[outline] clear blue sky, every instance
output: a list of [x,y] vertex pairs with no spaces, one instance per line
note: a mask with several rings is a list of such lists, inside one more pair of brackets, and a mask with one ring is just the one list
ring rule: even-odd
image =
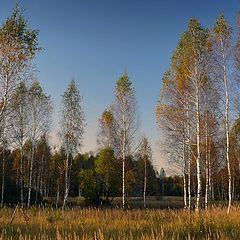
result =
[[36,62],[39,72],[38,76],[45,89],[52,97],[56,108],[54,120],[56,122],[61,96],[65,90],[70,80],[74,77],[79,87],[83,99],[83,103],[88,125],[86,129],[84,151],[96,149],[96,143],[97,120],[102,112],[115,98],[113,94],[115,82],[123,71],[127,70],[136,89],[139,110],[141,117],[141,133],[145,133],[151,140],[155,158],[154,162],[158,167],[165,166],[164,157],[160,154],[156,143],[159,137],[155,122],[154,109],[158,99],[162,75],[169,65],[171,54],[175,47],[181,34],[186,28],[188,19],[193,16],[199,19],[204,26],[211,27],[219,13],[223,11],[228,21],[234,25],[236,14],[240,8],[240,0],[204,0],[200,1],[188,0],[78,0],[17,0],[0,0],[0,23],[10,14],[16,3],[26,9],[25,14],[31,27],[40,30],[39,39],[40,44],[45,50],[39,54]]

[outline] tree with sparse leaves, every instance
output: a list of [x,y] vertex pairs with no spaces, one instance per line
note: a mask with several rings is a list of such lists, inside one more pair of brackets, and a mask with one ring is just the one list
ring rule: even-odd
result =
[[65,190],[63,204],[63,209],[66,205],[69,192],[70,184],[70,180],[72,164],[72,160],[74,156],[80,149],[82,145],[84,131],[85,123],[85,118],[84,113],[82,107],[82,98],[74,80],[72,80],[69,85],[62,98],[62,110],[60,136],[62,142],[62,146],[66,153],[65,170]]
[[46,95],[46,94],[38,81],[34,81],[28,90],[27,98],[28,116],[27,135],[29,140],[31,144],[31,152],[29,168],[28,194],[27,206],[30,206],[31,200],[32,181],[33,177],[35,154],[37,142],[41,137],[49,131],[51,117],[52,107],[50,96]]
[[[24,17],[22,12],[18,6],[13,10],[13,11],[10,17],[9,16],[0,28],[0,140],[4,150],[6,145],[9,141],[7,141],[8,136],[7,136],[10,120],[11,107],[10,107],[13,95],[20,82],[24,79],[29,75],[31,67],[31,63],[40,49],[38,45],[38,31],[30,29],[26,20]],[[3,204],[4,197],[5,167],[5,156],[2,159],[2,180],[1,203]],[[5,155],[3,152],[3,156]]]
[[125,186],[125,171],[126,158],[131,152],[138,127],[139,122],[139,118],[136,104],[135,91],[133,87],[129,77],[127,73],[125,73],[117,80],[115,88],[115,101],[112,107],[113,115],[115,120],[116,128],[116,132],[115,136],[116,140],[115,151],[119,156],[122,161],[122,203],[124,209],[125,207],[125,199],[126,195]]

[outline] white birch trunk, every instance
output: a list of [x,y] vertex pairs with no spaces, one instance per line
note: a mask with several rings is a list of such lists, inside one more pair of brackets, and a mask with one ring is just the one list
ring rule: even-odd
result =
[[144,208],[146,208],[146,196],[147,182],[147,161],[145,158],[144,163],[144,183],[143,196],[144,204]]
[[184,194],[184,208],[187,208],[187,188],[186,179],[186,175],[184,172],[183,176],[183,180]]
[[69,154],[67,154],[66,160],[66,164],[65,169],[66,167],[65,174],[65,190],[63,204],[62,208],[64,209],[65,208],[68,196],[68,192],[69,188],[68,185],[69,179],[68,181],[69,175],[68,177],[69,165]]
[[206,157],[205,162],[205,181],[206,179],[205,188],[205,209],[209,208],[208,207],[209,190],[209,166],[208,151],[208,135],[206,131],[205,142],[205,153]]
[[229,96],[228,85],[227,74],[226,61],[226,57],[223,46],[223,42],[221,40],[221,48],[223,63],[223,76],[225,92],[225,123],[226,141],[226,160],[228,172],[228,208],[227,212],[229,215],[231,206],[232,198],[232,181],[230,164],[229,149],[230,149],[229,142]]
[[126,159],[125,154],[125,132],[124,130],[123,142],[122,157],[123,157],[122,162],[123,160],[122,167],[122,206],[124,210],[125,207],[125,157]]
[[21,146],[20,155],[20,183],[21,181],[20,186],[20,194],[21,204],[25,203],[24,202],[24,193],[23,178],[23,146]]
[[183,146],[183,161],[184,165],[183,174],[183,180],[184,196],[184,208],[187,208],[187,190],[186,177],[186,173],[187,163],[186,156],[185,151],[186,153],[185,139],[185,135],[184,133]]
[[6,119],[5,117],[8,98],[9,92],[9,82],[8,75],[6,75],[4,79],[4,92],[2,105],[1,109],[0,122],[1,127],[0,130],[0,137],[3,143],[3,150],[2,155],[3,153],[2,164],[2,178],[1,195],[1,206],[3,206],[4,201],[5,183],[5,124]]
[[2,154],[3,158],[2,156],[2,179],[1,194],[1,205],[3,208],[4,200],[5,184],[5,147],[3,144],[3,149]]
[[[188,171],[187,169],[188,177],[188,207],[190,211],[191,209],[191,147],[190,143],[191,145],[190,138],[190,131],[189,114],[189,109],[187,106],[187,122],[188,120],[187,129],[187,139],[188,155]],[[187,103],[188,105],[188,102]]]
[[59,178],[58,180],[57,186],[57,190],[56,203],[56,207],[58,207],[59,198],[60,192],[59,194],[60,188],[59,184],[60,186],[59,182]]
[[122,149],[122,162],[123,160],[122,167],[122,204],[123,210],[125,207],[125,195],[126,197],[125,188],[125,168],[126,152],[126,121],[125,117],[126,111],[126,103],[124,99],[123,105],[124,104],[123,108],[122,123],[123,134]]
[[33,144],[31,152],[30,166],[29,177],[29,181],[28,192],[28,196],[27,207],[30,207],[31,197],[32,183],[33,167],[34,158],[35,144]]
[[195,95],[196,115],[196,129],[197,147],[197,156],[196,160],[197,176],[197,191],[196,206],[196,210],[198,213],[200,205],[201,190],[201,171],[200,162],[201,158],[200,145],[200,113],[199,100],[200,102],[199,95],[199,83],[197,71],[195,68],[195,78],[196,76],[195,82],[196,80],[195,87],[195,91],[196,97]]

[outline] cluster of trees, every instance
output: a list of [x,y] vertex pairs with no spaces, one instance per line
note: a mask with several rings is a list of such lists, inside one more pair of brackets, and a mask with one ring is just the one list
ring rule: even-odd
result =
[[33,169],[36,141],[37,142],[41,135],[47,132],[49,125],[49,115],[51,111],[50,97],[45,94],[38,81],[33,80],[27,85],[26,83],[29,78],[33,79],[33,72],[32,62],[37,54],[41,49],[38,45],[38,31],[30,29],[22,15],[18,7],[12,12],[12,14],[3,24],[0,29],[0,117],[0,127],[1,159],[1,205],[4,201],[5,183],[5,177],[7,169],[7,160],[8,150],[11,146],[19,149],[20,159],[19,169],[20,173],[21,200],[23,200],[24,191],[23,176],[24,169],[23,162],[23,149],[24,143],[28,142],[30,150],[30,154],[28,158],[28,167],[26,176],[28,184],[27,203],[29,206],[32,187]]
[[56,205],[61,199],[65,208],[69,194],[73,196],[83,195],[89,203],[99,203],[102,197],[109,203],[113,197],[122,195],[124,209],[126,195],[144,196],[144,206],[146,206],[146,195],[156,193],[158,189],[157,173],[152,164],[152,154],[151,147],[147,138],[143,137],[139,144],[135,144],[139,122],[134,89],[127,73],[122,74],[116,83],[115,92],[115,101],[104,111],[99,120],[98,142],[99,150],[97,155],[89,154],[80,154],[86,122],[82,106],[82,98],[74,80],[71,81],[62,97],[62,103],[59,133],[59,139],[61,143],[59,149],[52,150],[49,143],[49,135],[51,123],[52,105],[50,96],[46,94],[40,84],[36,79],[34,66],[33,62],[37,54],[41,49],[38,44],[38,31],[30,28],[18,6],[0,28],[0,147],[1,205],[9,201],[10,196],[14,196],[16,202],[28,205],[41,201],[42,197],[56,197]]
[[[72,167],[68,169],[68,196],[75,197],[83,196],[88,204],[111,204],[112,200],[117,196],[121,196],[122,178],[121,174],[122,168],[122,160],[116,158],[112,149],[108,147],[100,150],[98,154],[88,153],[83,154],[77,153],[74,157],[70,154],[68,160]],[[66,171],[66,166],[67,152],[62,148],[52,151],[50,146],[46,137],[43,136],[36,142],[32,176],[32,191],[30,204],[38,204],[43,200],[43,196],[49,199],[57,206],[62,206],[65,197]],[[155,195],[159,192],[160,183],[155,170],[150,161],[146,161],[142,155],[137,154],[133,157],[129,155],[126,159],[126,184],[125,186],[126,196],[130,196],[143,197],[144,193],[146,196]],[[27,202],[28,190],[29,159],[31,152],[31,142],[25,142],[23,149],[23,180],[21,179],[20,158],[20,149],[9,150],[5,150],[6,169],[5,174],[6,179],[5,184],[6,188],[4,198],[4,203],[14,203],[21,202],[21,193],[20,191],[21,181],[24,181],[24,203]],[[145,183],[145,168],[147,172],[146,188]]]
[[[0,27],[0,163],[1,205],[9,201],[12,196],[16,197],[16,201],[28,205],[41,201],[42,197],[54,197],[58,206],[60,201],[65,208],[69,196],[83,196],[91,204],[103,201],[110,203],[115,196],[122,196],[123,209],[126,203],[126,196],[142,196],[146,207],[146,196],[160,192],[170,194],[174,192],[178,195],[183,192],[185,207],[190,209],[195,205],[195,210],[199,210],[203,204],[201,200],[204,195],[204,208],[208,208],[209,200],[220,199],[228,199],[228,213],[230,210],[232,199],[237,199],[240,195],[238,184],[240,180],[240,132],[239,103],[240,50],[239,17],[237,27],[231,28],[221,13],[212,29],[204,28],[197,19],[190,19],[187,29],[182,35],[172,56],[170,68],[163,76],[160,97],[156,109],[157,122],[165,137],[164,147],[170,163],[182,171],[182,177],[165,177],[165,173],[158,175],[152,164],[152,151],[147,136],[138,141],[139,116],[134,88],[127,72],[123,73],[116,82],[114,102],[105,109],[100,117],[97,141],[99,148],[97,154],[80,154],[86,122],[82,105],[82,98],[74,80],[70,82],[62,97],[62,103],[59,132],[60,145],[58,149],[52,149],[49,143],[52,108],[50,96],[44,91],[35,75],[34,60],[41,48],[38,43],[38,31],[29,27],[20,9],[16,7],[11,15]],[[196,196],[196,203],[192,201],[192,196]]]
[[228,214],[230,210],[232,198],[239,198],[240,191],[239,184],[240,180],[239,135],[239,104],[238,100],[239,92],[240,54],[239,15],[237,19],[237,24],[236,28],[231,28],[221,13],[211,29],[204,28],[196,18],[189,19],[187,30],[182,34],[178,44],[172,56],[170,68],[163,76],[160,97],[156,109],[156,119],[167,140],[163,144],[171,164],[181,170],[183,176],[184,190],[184,201],[185,207],[190,209],[193,205],[191,196],[196,195],[196,211],[201,207],[201,197],[204,196],[204,206],[208,207],[209,199],[219,198],[228,199]]

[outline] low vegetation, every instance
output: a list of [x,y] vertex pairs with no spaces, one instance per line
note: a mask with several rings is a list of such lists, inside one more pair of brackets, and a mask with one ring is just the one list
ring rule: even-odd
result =
[[238,239],[240,232],[240,211],[239,206],[234,206],[230,215],[226,216],[226,208],[214,207],[207,211],[202,211],[198,213],[192,212],[185,210],[170,210],[148,209],[143,210],[137,209],[126,210],[118,209],[109,209],[87,208],[83,209],[77,208],[62,210],[47,208],[32,208],[21,211],[20,208],[16,210],[13,218],[14,209],[10,208],[2,208],[0,212],[0,239],[122,239],[216,239]]

